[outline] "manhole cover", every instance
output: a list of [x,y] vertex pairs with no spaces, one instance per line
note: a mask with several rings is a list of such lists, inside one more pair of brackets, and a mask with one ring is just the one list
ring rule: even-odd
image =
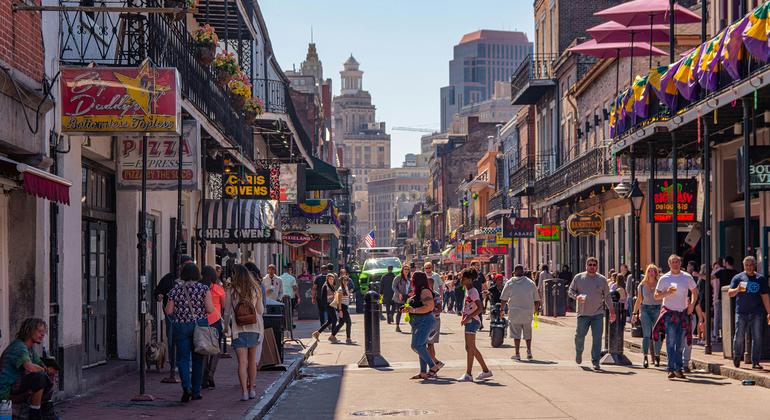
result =
[[357,411],[350,414],[356,416],[419,416],[431,414],[431,412],[427,410],[413,409],[398,410],[390,409],[378,409],[374,410],[367,410]]

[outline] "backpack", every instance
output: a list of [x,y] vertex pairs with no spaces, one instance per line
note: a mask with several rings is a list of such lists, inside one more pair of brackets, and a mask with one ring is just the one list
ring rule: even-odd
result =
[[257,323],[257,312],[255,307],[252,302],[239,299],[239,302],[235,305],[234,310],[234,314],[235,320],[237,325],[242,326],[251,325]]

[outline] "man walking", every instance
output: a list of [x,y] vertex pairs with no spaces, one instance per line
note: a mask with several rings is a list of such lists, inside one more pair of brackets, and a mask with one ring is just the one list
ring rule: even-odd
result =
[[402,271],[400,275],[394,278],[391,289],[393,294],[392,299],[393,302],[396,307],[396,327],[395,331],[401,333],[400,324],[402,311],[400,310],[407,300],[410,284],[410,275],[411,270],[410,266],[406,266],[402,266]]
[[326,282],[326,277],[329,271],[328,265],[323,265],[320,267],[321,273],[314,278],[312,289],[312,303],[317,305],[320,325],[323,326],[326,322],[326,313],[327,299],[326,290],[323,286]]
[[506,282],[499,296],[502,310],[507,302],[510,333],[514,340],[515,350],[515,354],[512,358],[517,361],[521,360],[520,351],[520,345],[522,336],[526,343],[528,361],[533,359],[531,346],[532,340],[532,328],[533,314],[539,310],[541,302],[537,288],[533,281],[524,276],[524,269],[522,265],[516,265],[514,269],[513,277]]
[[[662,300],[662,309],[653,332],[653,338],[659,337],[660,328],[665,328],[667,357],[668,361],[668,379],[678,378],[684,379],[683,364],[683,353],[686,342],[690,343],[692,339],[692,328],[690,318],[697,301],[697,286],[691,275],[681,270],[681,258],[673,253],[668,259],[670,270],[659,279],[654,295],[655,300]],[[688,304],[688,290],[691,294]]]
[[[735,334],[733,344],[733,365],[738,368],[743,357],[745,340],[745,334],[749,329],[752,339],[751,357],[752,369],[760,370],[764,369],[760,364],[762,353],[763,333],[765,322],[770,323],[770,288],[766,279],[760,274],[756,272],[757,263],[753,256],[746,256],[743,261],[744,271],[738,274],[732,279],[728,293],[729,297],[735,297],[735,309],[736,313],[735,328]],[[763,316],[767,312],[767,317]]]
[[284,294],[283,287],[283,283],[281,279],[276,274],[276,267],[273,263],[268,266],[268,274],[265,275],[263,279],[263,285],[265,286],[267,294],[267,298],[280,302],[282,299]]
[[387,323],[392,324],[395,311],[395,304],[393,300],[393,282],[395,278],[393,271],[393,266],[389,265],[387,268],[387,272],[382,277],[380,281],[380,290],[382,298],[382,302],[386,309],[387,317]]
[[293,270],[291,264],[286,264],[284,268],[284,272],[279,278],[281,279],[283,288],[284,295],[290,299],[290,303],[293,313],[295,313],[297,305],[298,305],[300,300],[298,288],[297,279],[293,276],[292,272]]
[[[598,260],[594,257],[588,257],[586,261],[586,271],[577,274],[573,279],[569,287],[568,295],[576,300],[578,317],[575,337],[576,363],[581,365],[585,338],[590,327],[592,335],[591,359],[594,370],[600,370],[601,342],[605,308],[611,308],[611,302],[608,284],[606,278],[597,272],[598,268]],[[615,311],[609,311],[610,317],[610,322],[615,322]],[[681,361],[681,352],[679,360]]]

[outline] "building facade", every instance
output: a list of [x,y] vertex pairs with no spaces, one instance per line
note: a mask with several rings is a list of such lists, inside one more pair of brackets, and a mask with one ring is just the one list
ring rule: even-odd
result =
[[395,240],[396,221],[404,217],[407,212],[417,203],[423,200],[427,189],[427,182],[429,171],[427,167],[408,166],[406,161],[403,167],[375,170],[370,173],[367,185],[368,197],[369,220],[378,234],[379,245],[388,246]]

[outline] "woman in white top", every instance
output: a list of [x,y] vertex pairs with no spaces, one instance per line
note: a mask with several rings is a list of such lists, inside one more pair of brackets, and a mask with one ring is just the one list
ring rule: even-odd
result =
[[336,333],[339,332],[344,324],[346,327],[346,344],[352,344],[351,335],[351,329],[352,323],[349,311],[350,299],[350,289],[347,281],[341,281],[336,292],[336,296],[333,303],[336,303],[335,309],[337,310],[337,315],[339,320],[337,324],[332,327],[332,336],[336,338]]
[[[227,307],[225,325],[230,325],[230,316],[234,321],[232,325],[232,346],[236,351],[238,362],[238,373],[242,391],[242,401],[256,398],[255,384],[257,369],[257,347],[264,332],[264,326],[262,317],[264,310],[262,291],[259,285],[244,265],[236,264],[233,268],[230,291],[226,294],[225,307]],[[244,322],[244,311],[248,314],[253,310],[255,316]]]

